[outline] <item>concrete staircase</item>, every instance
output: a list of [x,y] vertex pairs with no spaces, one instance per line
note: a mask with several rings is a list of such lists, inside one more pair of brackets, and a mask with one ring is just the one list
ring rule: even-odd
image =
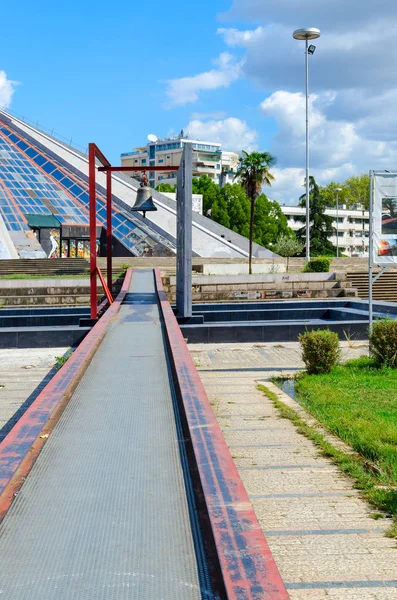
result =
[[5,276],[15,274],[22,274],[46,276],[57,275],[74,275],[83,274],[89,272],[89,264],[88,260],[81,258],[58,258],[54,259],[22,259],[0,260],[0,276]]
[[[51,307],[74,306],[88,306],[90,303],[90,290],[88,278],[74,279],[57,279],[45,278],[47,279],[27,280],[0,280],[0,308],[25,307]],[[117,295],[120,290],[123,278],[119,278],[114,281],[112,288],[113,294]],[[98,285],[98,298],[100,299],[105,296],[102,287]]]
[[[397,271],[388,271],[383,274],[380,277],[375,283],[373,287],[373,298],[376,300],[380,300],[388,302],[397,302]],[[352,286],[358,290],[358,296],[361,298],[368,298],[369,294],[369,289],[368,272],[347,272],[347,280],[350,281]]]

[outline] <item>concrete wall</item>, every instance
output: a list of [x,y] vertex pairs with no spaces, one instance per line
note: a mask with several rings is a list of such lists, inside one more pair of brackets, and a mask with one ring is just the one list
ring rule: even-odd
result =
[[[235,275],[248,274],[248,261],[244,258],[207,258],[201,257],[192,259],[193,270],[208,275]],[[295,273],[301,273],[305,265],[305,259],[301,258],[292,258],[288,261],[284,258],[279,257],[277,258],[257,258],[253,259],[253,267],[254,273],[272,274]],[[176,268],[176,258],[160,257],[144,258],[127,257],[114,259],[114,265],[126,264],[138,268],[150,268],[158,265],[165,272],[169,272]],[[331,272],[357,272],[368,273],[368,263],[366,259],[354,258],[336,258],[331,260]],[[106,259],[98,259],[101,267],[105,268],[106,264]]]
[[[321,273],[319,274],[279,274],[274,275],[268,274],[247,276],[243,275],[224,276],[208,276],[194,275],[192,280],[193,302],[201,303],[208,302],[252,301],[299,298],[327,298],[353,296],[357,295],[356,290],[351,288],[351,283],[347,281],[345,273]],[[164,288],[171,302],[175,303],[176,287],[176,277],[164,276],[163,280]]]

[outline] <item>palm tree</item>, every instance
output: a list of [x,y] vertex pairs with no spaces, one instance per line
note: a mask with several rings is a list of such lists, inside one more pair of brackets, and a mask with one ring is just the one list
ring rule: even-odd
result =
[[249,274],[252,274],[252,247],[254,224],[254,219],[255,203],[257,198],[261,192],[262,185],[271,186],[274,177],[269,170],[275,164],[276,160],[269,152],[256,152],[248,153],[245,150],[240,160],[237,173],[234,177],[239,179],[242,186],[245,188],[247,195],[251,202],[250,219],[249,258]]

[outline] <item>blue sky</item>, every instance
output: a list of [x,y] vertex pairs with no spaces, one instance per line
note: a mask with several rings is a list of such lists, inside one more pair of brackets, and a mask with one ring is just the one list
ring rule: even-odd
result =
[[322,29],[316,52],[311,59],[311,162],[314,174],[322,184],[332,179],[341,180],[372,168],[397,168],[397,118],[396,114],[397,86],[394,79],[397,57],[397,47],[394,41],[397,22],[397,7],[393,0],[383,0],[385,16],[374,15],[370,0],[227,0],[203,0],[198,4],[185,1],[140,3],[91,1],[56,3],[45,0],[35,3],[21,0],[17,9],[10,2],[2,7],[2,34],[0,38],[0,104],[83,145],[95,140],[114,163],[119,161],[119,154],[145,142],[148,132],[162,137],[185,128],[194,136],[222,142],[228,149],[268,149],[277,156],[276,181],[268,196],[294,204],[301,192],[304,174],[304,60],[303,47],[292,39],[292,31],[297,27],[314,26]]
[[[226,48],[216,30],[221,24],[217,13],[228,10],[230,1],[201,0],[199,11],[193,4],[178,0],[172,3],[156,0],[150,3],[115,2],[115,12],[109,13],[109,2],[71,1],[65,3],[43,2],[19,2],[18,14],[23,16],[16,27],[6,27],[0,37],[1,68],[6,72],[9,79],[20,82],[16,89],[10,108],[83,144],[90,140],[96,140],[114,161],[120,153],[144,142],[151,130],[163,137],[171,130],[178,131],[189,122],[193,112],[222,112],[235,116],[257,120],[260,95],[252,85],[242,80],[235,85],[232,94],[228,88],[209,91],[194,104],[165,109],[166,99],[165,92],[167,80],[197,73],[211,67],[212,61]],[[17,15],[9,2],[2,11],[2,21],[12,23]]]

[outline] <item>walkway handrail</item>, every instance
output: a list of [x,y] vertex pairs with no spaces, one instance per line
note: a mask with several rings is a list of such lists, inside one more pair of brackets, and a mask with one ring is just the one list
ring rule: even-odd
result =
[[155,277],[158,296],[165,325],[166,335],[169,347],[171,364],[174,370],[176,390],[184,410],[198,472],[228,600],[288,600],[289,597],[263,533],[222,433],[169,302],[163,289],[160,270],[155,268]]

